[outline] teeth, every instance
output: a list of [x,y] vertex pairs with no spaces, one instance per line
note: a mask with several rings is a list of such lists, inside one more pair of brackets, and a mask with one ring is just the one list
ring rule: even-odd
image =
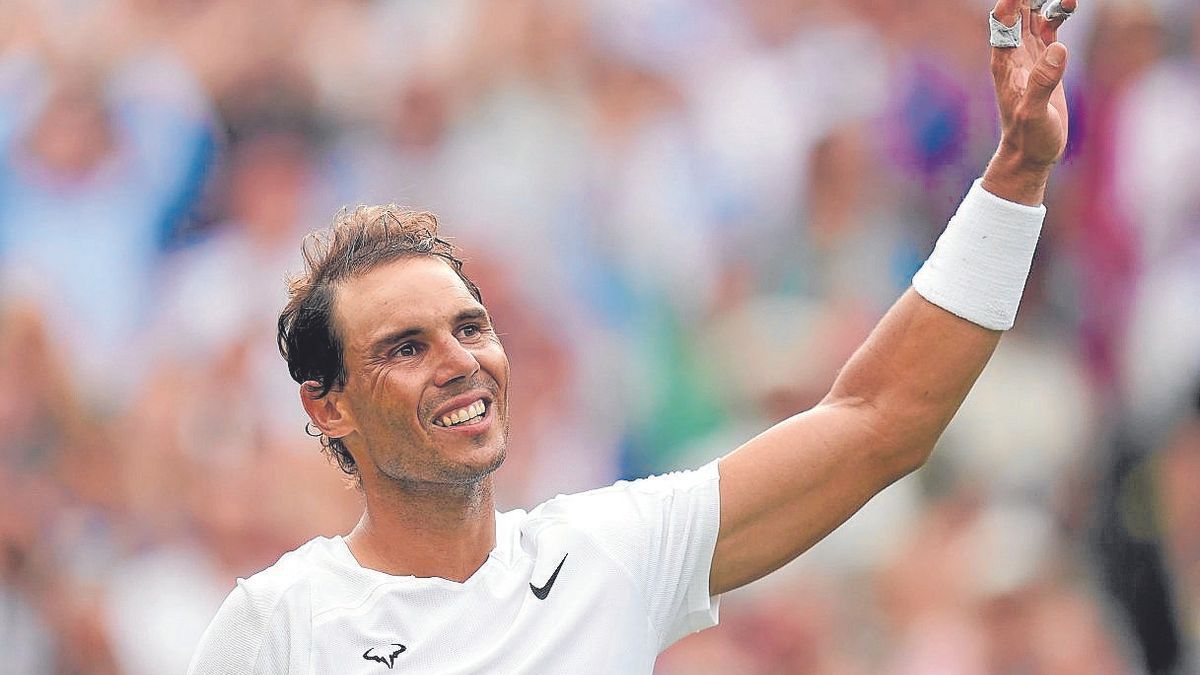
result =
[[479,417],[483,415],[486,409],[485,405],[482,400],[478,400],[470,405],[451,412],[441,417],[437,422],[441,426],[447,427],[457,425]]

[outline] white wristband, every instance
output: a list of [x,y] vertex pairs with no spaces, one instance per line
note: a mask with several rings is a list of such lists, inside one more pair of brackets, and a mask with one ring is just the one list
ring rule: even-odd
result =
[[938,241],[932,254],[913,278],[913,288],[928,301],[962,318],[991,330],[1007,330],[1013,325],[1045,214],[1045,206],[1030,206],[1007,201],[984,190],[977,179]]

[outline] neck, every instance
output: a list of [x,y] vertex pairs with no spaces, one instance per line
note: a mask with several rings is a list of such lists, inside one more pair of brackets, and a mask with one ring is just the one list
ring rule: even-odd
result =
[[462,583],[480,568],[495,545],[495,516],[491,477],[487,476],[477,483],[466,486],[424,485],[403,484],[390,480],[374,485],[364,484],[366,508],[358,524],[347,538],[347,545],[361,566],[394,575],[442,578]]

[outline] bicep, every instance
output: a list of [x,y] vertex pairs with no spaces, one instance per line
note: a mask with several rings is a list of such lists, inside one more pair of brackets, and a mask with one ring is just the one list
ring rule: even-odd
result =
[[908,471],[884,450],[889,446],[886,430],[878,428],[871,410],[855,404],[823,404],[772,427],[719,461],[721,510],[719,531],[710,578],[711,593],[719,594],[758,579],[794,559],[851,516],[874,495]]

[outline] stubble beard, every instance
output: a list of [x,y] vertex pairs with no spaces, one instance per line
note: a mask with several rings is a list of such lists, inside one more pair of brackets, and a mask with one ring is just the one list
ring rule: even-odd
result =
[[[438,493],[449,495],[468,495],[478,492],[488,477],[501,466],[506,457],[509,428],[506,410],[503,418],[498,415],[484,440],[490,440],[493,435],[498,435],[498,446],[486,464],[475,464],[451,461],[445,451],[429,437],[419,439],[412,429],[398,430],[393,437],[401,441],[396,445],[405,449],[390,453],[391,461],[374,464],[378,475],[404,492],[425,494]],[[474,444],[473,439],[464,442]]]
[[497,447],[487,462],[477,464],[453,461],[450,454],[435,439],[436,433],[423,428],[441,401],[431,401],[418,411],[415,424],[393,421],[387,434],[387,447],[379,448],[382,452],[368,451],[374,472],[381,482],[410,494],[470,495],[477,493],[488,477],[501,466],[506,456],[509,433],[509,421],[507,403],[507,390],[493,377],[486,375],[466,384],[462,390],[481,389],[488,391],[492,397],[489,413],[495,416],[491,427],[483,438],[464,439],[459,442],[471,446],[470,451],[477,451],[479,446],[494,438]]

